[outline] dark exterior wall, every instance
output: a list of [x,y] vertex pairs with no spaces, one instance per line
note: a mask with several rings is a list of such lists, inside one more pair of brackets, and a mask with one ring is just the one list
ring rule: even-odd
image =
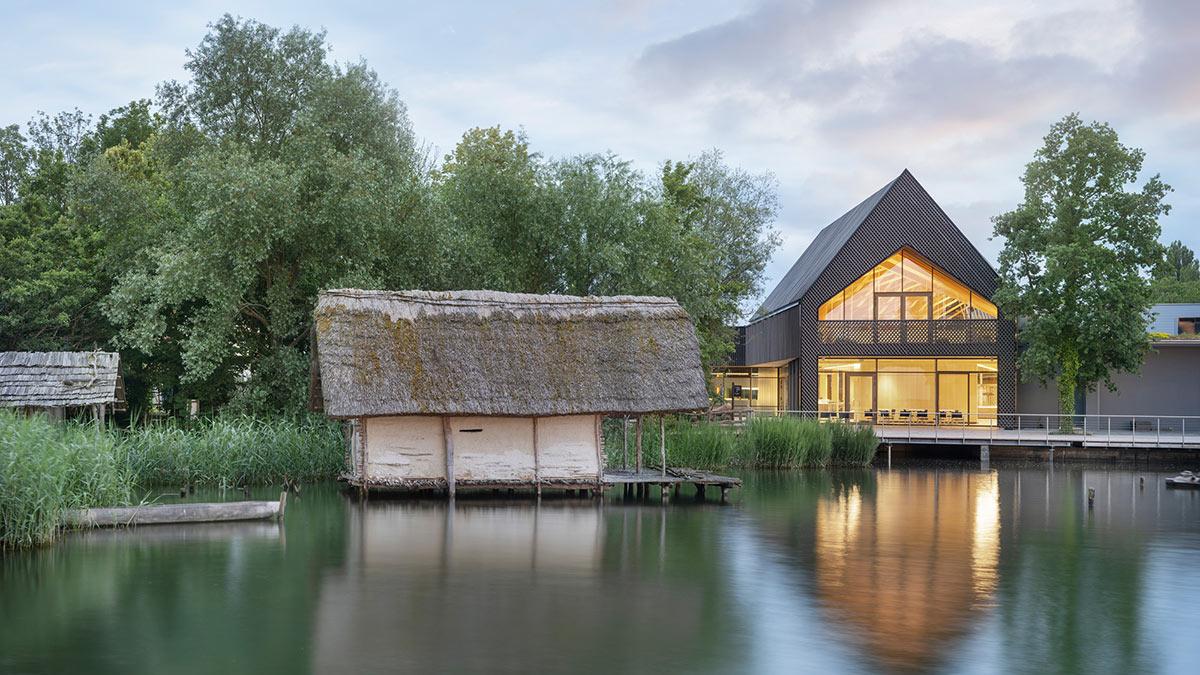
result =
[[[1118,375],[1115,379],[1118,390],[1114,394],[1101,384],[1097,390],[1086,395],[1085,414],[1097,415],[1200,416],[1200,346],[1158,346],[1147,357],[1139,373]],[[1046,387],[1033,383],[1021,383],[1018,393],[1018,412],[1025,414],[1054,414],[1058,412],[1057,389],[1053,383]]]
[[798,320],[799,334],[800,410],[816,410],[818,405],[818,359],[822,356],[993,356],[998,359],[998,413],[1013,413],[1016,406],[1015,342],[1013,325],[1002,316],[998,324],[996,342],[956,344],[936,343],[900,344],[822,344],[819,337],[817,311],[822,303],[905,245],[972,289],[991,298],[999,280],[990,265],[911,175],[904,174],[894,185],[800,300]]
[[746,365],[751,365],[796,358],[799,350],[798,307],[793,307],[746,326],[745,351]]

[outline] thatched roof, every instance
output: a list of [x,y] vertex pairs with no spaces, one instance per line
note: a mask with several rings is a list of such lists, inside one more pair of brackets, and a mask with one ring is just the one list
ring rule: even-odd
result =
[[0,407],[64,407],[116,403],[124,403],[124,393],[119,370],[119,356],[116,352],[0,352]]
[[686,312],[671,298],[631,296],[595,297],[514,294],[486,291],[453,292],[332,290],[321,293],[315,313],[317,370],[313,385],[314,406],[335,417],[429,414],[536,416],[600,413],[643,413],[694,410],[707,407],[708,399],[695,330]]

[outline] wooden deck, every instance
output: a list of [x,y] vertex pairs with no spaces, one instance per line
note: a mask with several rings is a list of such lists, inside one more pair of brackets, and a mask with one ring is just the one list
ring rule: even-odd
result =
[[664,472],[660,469],[626,470],[609,470],[604,473],[604,487],[622,486],[625,497],[647,497],[651,486],[658,486],[661,500],[667,501],[672,491],[677,498],[681,486],[688,484],[695,485],[697,499],[702,500],[706,497],[707,487],[713,487],[719,490],[721,501],[725,501],[729,490],[742,485],[741,479],[691,469],[669,468]]
[[[707,497],[709,487],[717,490],[722,501],[726,500],[729,490],[743,485],[741,479],[692,469],[668,468],[665,473],[659,468],[647,468],[640,471],[618,469],[605,471],[599,483],[594,479],[562,480],[544,480],[539,484],[532,481],[457,480],[457,487],[482,493],[486,491],[535,491],[540,497],[542,490],[562,490],[569,494],[598,496],[602,491],[620,486],[625,497],[649,497],[651,487],[658,487],[660,498],[666,501],[672,491],[677,498],[683,485],[694,485],[696,498],[701,501]],[[352,487],[371,492],[421,494],[444,494],[449,490],[445,479],[428,479],[383,481],[372,479],[365,484],[356,476],[344,475],[340,479]]]

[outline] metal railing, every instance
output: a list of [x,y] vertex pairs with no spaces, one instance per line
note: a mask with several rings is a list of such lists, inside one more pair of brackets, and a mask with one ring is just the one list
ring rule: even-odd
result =
[[752,416],[792,416],[811,419],[872,425],[882,441],[945,444],[1058,445],[1078,444],[1101,447],[1200,448],[1200,416],[1160,415],[1085,415],[1002,413],[963,413],[956,411],[903,410],[831,411],[768,410],[753,409]]

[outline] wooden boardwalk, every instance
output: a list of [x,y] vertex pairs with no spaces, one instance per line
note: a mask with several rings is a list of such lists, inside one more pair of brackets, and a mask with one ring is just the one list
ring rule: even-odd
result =
[[949,445],[984,445],[1053,447],[1072,446],[1102,448],[1139,448],[1200,449],[1200,430],[1183,432],[1174,428],[1168,431],[1154,428],[1135,431],[1131,429],[1109,431],[1105,429],[1089,430],[1086,434],[1077,429],[1074,433],[1063,433],[1053,428],[1016,429],[992,427],[893,425],[873,426],[882,443]]
[[691,469],[669,468],[665,472],[660,469],[644,469],[640,471],[629,469],[608,470],[604,472],[603,481],[605,487],[622,486],[624,496],[647,496],[650,486],[658,486],[662,500],[667,501],[672,490],[677,498],[681,486],[688,484],[695,485],[697,499],[704,500],[708,487],[719,489],[720,499],[725,502],[729,490],[742,485],[741,479]]

